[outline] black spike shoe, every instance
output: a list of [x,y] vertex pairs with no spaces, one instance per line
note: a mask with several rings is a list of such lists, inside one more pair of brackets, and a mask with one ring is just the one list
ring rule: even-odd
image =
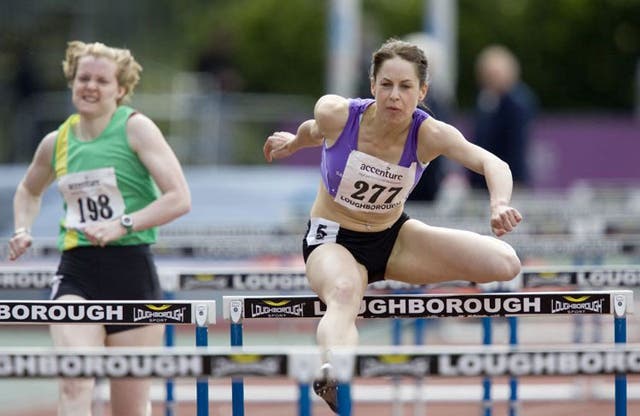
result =
[[332,411],[338,414],[338,399],[337,401],[338,384],[337,380],[329,378],[322,378],[316,379],[313,383],[313,388],[315,393],[320,397],[328,404]]

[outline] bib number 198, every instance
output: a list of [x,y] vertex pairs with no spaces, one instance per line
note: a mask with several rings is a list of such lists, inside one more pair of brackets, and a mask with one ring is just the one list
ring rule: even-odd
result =
[[88,197],[84,198],[80,198],[77,200],[80,218],[80,222],[83,223],[90,221],[107,220],[113,218],[113,210],[109,204],[110,201],[108,195],[100,194],[97,199],[97,201]]

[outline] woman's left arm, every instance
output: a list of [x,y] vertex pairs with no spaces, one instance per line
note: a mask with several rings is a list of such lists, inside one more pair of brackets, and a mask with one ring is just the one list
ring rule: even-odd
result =
[[448,124],[429,117],[422,124],[420,130],[420,142],[418,152],[422,160],[431,160],[440,155],[447,157],[461,164],[467,168],[479,174],[484,175],[490,195],[491,217],[491,224],[492,230],[496,236],[501,236],[513,230],[522,219],[521,213],[510,205],[513,184],[511,172],[507,163],[488,151],[468,141],[459,130]]
[[127,132],[131,146],[150,173],[160,190],[162,194],[159,198],[141,210],[132,213],[134,230],[142,230],[165,224],[189,212],[191,208],[191,197],[189,187],[180,164],[175,154],[165,139],[162,133],[155,123],[145,115],[138,113],[128,119]]

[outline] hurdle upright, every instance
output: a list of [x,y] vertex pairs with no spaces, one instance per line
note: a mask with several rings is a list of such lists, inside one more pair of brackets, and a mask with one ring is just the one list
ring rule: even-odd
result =
[[[146,301],[0,301],[0,324],[82,324],[143,325],[155,324],[174,325],[195,325],[196,347],[206,347],[208,326],[216,322],[216,312],[215,301]],[[197,416],[207,416],[209,403],[208,390],[208,379],[197,379]]]
[[[587,314],[615,315],[614,336],[616,344],[626,344],[626,315],[633,312],[633,293],[629,290],[607,291],[520,292],[496,293],[382,295],[364,296],[358,317],[365,318],[473,317],[496,316],[558,315]],[[230,321],[230,330],[232,346],[242,346],[242,324],[244,319],[285,318],[321,318],[327,308],[317,296],[223,296],[223,318]],[[616,411],[615,416],[626,416],[626,374],[618,374],[616,378]],[[242,380],[236,380],[236,389],[232,389],[233,416],[244,416],[243,389]],[[340,416],[350,415],[350,410],[345,408],[346,413]],[[348,390],[348,385],[342,388]]]

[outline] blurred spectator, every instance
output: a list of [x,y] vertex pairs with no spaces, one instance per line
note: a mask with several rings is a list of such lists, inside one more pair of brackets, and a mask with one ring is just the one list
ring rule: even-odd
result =
[[[476,62],[476,74],[479,87],[475,113],[475,143],[493,153],[510,165],[515,187],[527,187],[531,185],[531,180],[527,158],[531,122],[536,113],[537,101],[532,91],[520,78],[520,68],[518,60],[505,46],[492,45],[481,51]],[[483,177],[471,172],[470,185],[474,188],[486,189],[486,185]]]
[[[424,103],[429,114],[439,120],[450,124],[453,118],[454,98],[453,92],[448,90],[449,83],[444,79],[448,74],[441,72],[444,68],[444,46],[436,39],[423,32],[417,32],[405,36],[404,40],[412,43],[423,49],[428,61],[428,77],[429,89]],[[408,200],[419,201],[434,201],[438,196],[442,181],[445,176],[445,159],[438,157],[429,163],[429,165],[409,196]]]
[[232,52],[234,48],[234,39],[232,33],[219,27],[212,36],[212,42],[198,55],[196,65],[197,71],[211,75],[216,89],[223,92],[239,91],[243,89],[244,85],[244,79],[233,63]]

